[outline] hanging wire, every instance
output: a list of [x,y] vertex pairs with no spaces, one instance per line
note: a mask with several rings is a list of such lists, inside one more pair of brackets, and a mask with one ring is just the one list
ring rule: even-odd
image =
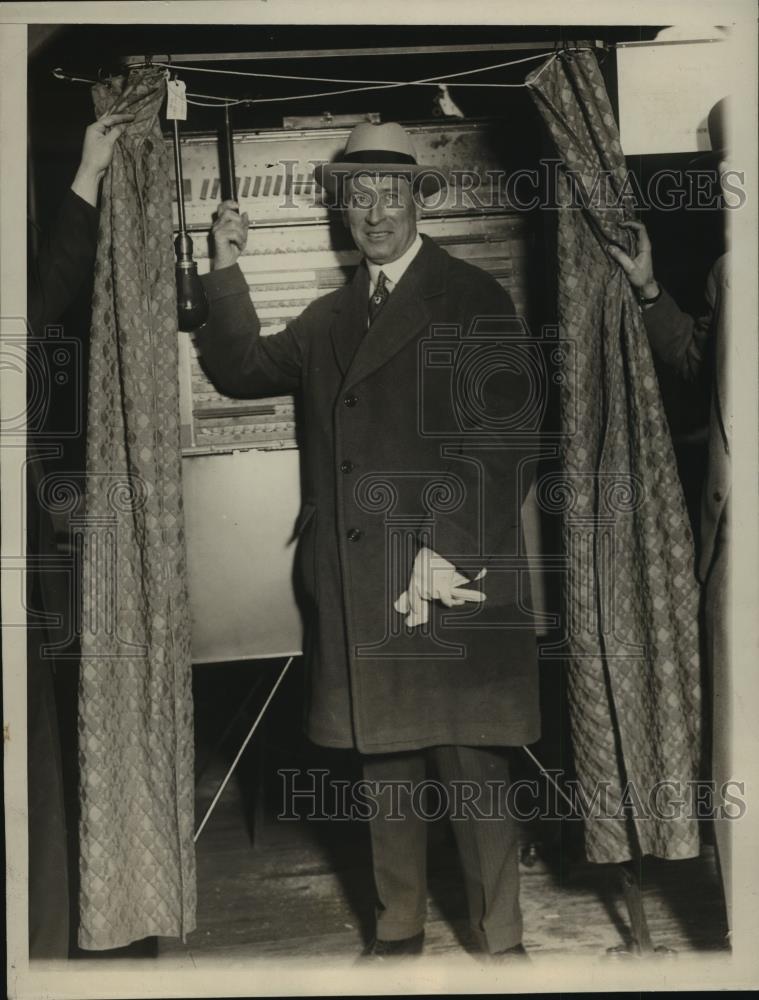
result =
[[304,75],[283,74],[236,70],[230,70],[164,62],[153,62],[152,65],[178,69],[188,72],[196,72],[223,75],[323,83],[400,86],[431,85],[444,76],[447,80],[463,76],[471,75],[489,70],[504,68],[540,59],[551,54],[551,49],[533,55],[450,74],[443,74],[438,77],[430,77],[412,81],[399,81],[338,78]]
[[[356,81],[331,78],[261,73],[245,71],[215,69],[208,67],[195,67],[167,62],[147,62],[140,64],[133,64],[132,68],[148,65],[162,67],[168,71],[199,72],[236,76],[309,81],[340,82],[355,82],[363,85],[348,88],[273,97],[238,98],[189,92],[186,96],[188,104],[203,107],[225,107],[296,101],[355,93],[415,86],[428,86],[437,87],[441,84],[452,84],[458,87],[523,88],[527,86],[525,82],[513,83],[487,82],[458,82],[461,77],[503,68],[549,57],[546,63],[539,71],[535,79],[566,49],[552,51],[548,50],[522,58],[462,71],[409,81]],[[53,74],[56,78],[73,82],[95,83],[97,81],[66,75],[60,67],[53,70]],[[588,51],[587,47],[575,51]]]
[[[450,84],[459,87],[524,88],[528,85],[524,82],[512,83],[480,82],[476,83],[458,83],[454,78],[462,74],[451,74],[446,77],[438,77],[415,81],[386,83],[321,92],[261,98],[237,98],[191,93],[187,95],[189,103],[209,107],[218,106],[211,104],[203,104],[199,101],[189,99],[194,98],[212,99],[220,101],[219,107],[245,104],[276,103],[345,94],[423,85],[437,87],[443,84]],[[556,52],[551,54],[543,67],[539,70],[534,79],[538,78],[562,52]],[[496,67],[489,66],[463,72],[465,74],[485,71]],[[547,53],[541,53],[539,58],[543,58]],[[579,49],[575,51],[586,51],[586,49]],[[538,57],[527,57],[532,60]]]
[[[411,86],[429,86],[436,87],[443,83],[466,87],[525,88],[525,82],[513,83],[487,82],[465,83],[457,82],[461,77],[503,68],[549,57],[549,63],[555,59],[558,53],[547,50],[540,53],[514,60],[498,63],[463,71],[408,81],[343,81],[338,78],[329,78],[264,74],[247,71],[221,70],[208,67],[193,67],[172,65],[172,67],[187,70],[248,77],[272,77],[295,80],[322,80],[326,82],[358,82],[363,86],[326,91],[276,97],[238,99],[234,98],[223,98],[231,106],[235,104],[257,104],[308,99]],[[213,95],[192,94],[187,96],[197,98],[207,98]],[[154,65],[168,65],[160,62]]]
[[[209,108],[216,108],[223,109],[248,103],[246,99],[237,99],[217,98],[213,95],[193,94],[185,94],[186,102],[191,105]],[[195,100],[191,98],[204,98],[211,99],[219,103],[212,103],[208,100]]]

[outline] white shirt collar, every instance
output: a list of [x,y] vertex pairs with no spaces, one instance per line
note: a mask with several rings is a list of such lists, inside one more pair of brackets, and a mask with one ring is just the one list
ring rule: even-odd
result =
[[391,262],[384,264],[372,263],[367,258],[366,263],[370,278],[370,286],[369,295],[373,294],[380,271],[384,271],[388,285],[388,290],[392,291],[422,246],[421,236],[417,233],[416,237],[402,256]]

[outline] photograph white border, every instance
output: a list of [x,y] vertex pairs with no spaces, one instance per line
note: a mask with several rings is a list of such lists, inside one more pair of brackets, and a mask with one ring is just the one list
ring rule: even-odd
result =
[[[759,986],[759,833],[754,789],[759,758],[758,679],[759,563],[757,353],[757,20],[754,0],[613,2],[544,0],[478,0],[469,4],[448,0],[384,1],[380,17],[385,24],[498,24],[723,25],[732,29],[731,91],[737,95],[732,131],[735,164],[746,171],[747,204],[732,215],[733,266],[732,338],[733,440],[732,537],[741,541],[732,550],[733,595],[734,757],[748,768],[736,767],[736,777],[746,782],[747,815],[736,825],[734,853],[735,907],[731,957],[712,954],[614,962],[572,956],[544,957],[527,968],[478,966],[471,958],[419,960],[412,969],[330,968],[329,962],[224,961],[195,967],[190,961],[169,964],[166,960],[85,960],[29,965],[27,956],[26,703],[26,641],[21,623],[24,613],[17,573],[5,560],[23,551],[22,473],[25,449],[0,440],[0,539],[3,557],[0,595],[3,617],[2,654],[3,672],[8,996],[17,997],[277,996],[640,990],[749,988]],[[0,15],[0,318],[25,314],[27,23],[103,23],[366,24],[378,22],[376,7],[337,0],[322,5],[286,0],[247,3],[219,0],[213,3],[5,3]],[[24,409],[23,380],[18,374],[0,370],[0,412],[5,420]],[[1,320],[3,337],[9,335],[6,320]]]

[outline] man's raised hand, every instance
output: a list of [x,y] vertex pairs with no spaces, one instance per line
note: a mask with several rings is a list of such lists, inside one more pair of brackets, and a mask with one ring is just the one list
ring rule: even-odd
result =
[[237,201],[227,200],[220,203],[212,229],[212,233],[215,250],[213,268],[216,270],[230,266],[235,263],[245,247],[247,242],[249,223],[247,213],[239,214]]

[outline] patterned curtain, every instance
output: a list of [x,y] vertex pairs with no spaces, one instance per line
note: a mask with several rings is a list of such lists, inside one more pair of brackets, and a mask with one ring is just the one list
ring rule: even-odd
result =
[[620,862],[644,853],[677,860],[699,854],[698,822],[678,801],[688,799],[688,783],[698,778],[701,716],[697,622],[698,597],[691,530],[640,308],[623,271],[606,252],[611,241],[632,252],[631,234],[618,224],[634,217],[625,185],[626,168],[610,103],[594,54],[590,50],[554,56],[526,78],[527,84],[558,151],[558,310],[561,335],[570,342],[573,361],[561,395],[562,472],[554,482],[543,481],[541,502],[561,512],[564,550],[569,568],[563,583],[570,715],[577,776],[590,804],[596,791],[606,798],[605,814],[616,817],[586,819],[586,852],[592,862]]
[[82,648],[79,699],[80,798],[80,946],[89,949],[115,948],[150,935],[182,936],[194,929],[196,896],[194,848],[193,733],[189,610],[186,580],[179,429],[176,307],[169,164],[157,116],[166,90],[162,72],[149,68],[92,89],[97,116],[117,107],[137,115],[119,140],[103,185],[93,297],[89,379],[86,510],[83,527]]

